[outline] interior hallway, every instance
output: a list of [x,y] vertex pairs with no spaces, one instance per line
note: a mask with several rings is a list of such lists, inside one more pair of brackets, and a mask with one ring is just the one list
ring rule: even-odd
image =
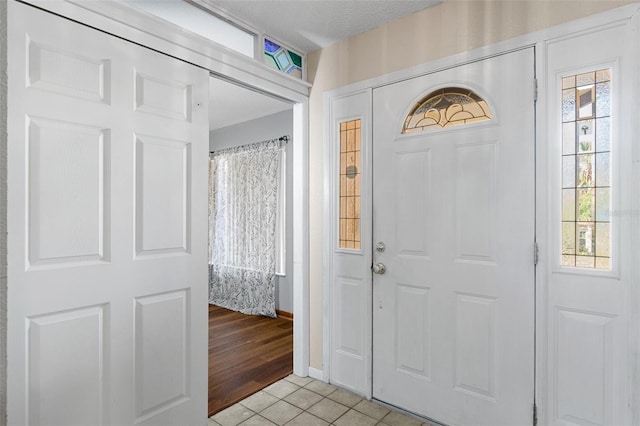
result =
[[210,416],[232,405],[293,372],[293,321],[280,318],[275,319],[243,314],[213,305],[209,305],[209,364],[208,411]]

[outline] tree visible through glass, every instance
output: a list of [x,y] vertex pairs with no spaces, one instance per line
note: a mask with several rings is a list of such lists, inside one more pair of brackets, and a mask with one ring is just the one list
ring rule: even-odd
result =
[[611,68],[573,75],[562,78],[562,254],[562,266],[601,269],[611,269],[611,221],[610,216],[611,196],[611,151]]

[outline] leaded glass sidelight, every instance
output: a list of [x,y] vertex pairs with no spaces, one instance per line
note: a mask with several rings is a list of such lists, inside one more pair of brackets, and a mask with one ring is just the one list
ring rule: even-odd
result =
[[360,235],[361,187],[361,120],[357,119],[340,123],[340,179],[339,202],[339,248],[360,249],[361,239]]
[[611,69],[604,69],[596,71],[562,77],[562,207],[562,266],[610,270],[611,266],[611,226],[610,222],[611,190],[611,117],[610,113],[611,97]]
[[406,118],[402,130],[403,134],[426,130],[432,128],[439,128],[481,121],[490,120],[492,115],[487,102],[471,90],[457,87],[448,87],[432,92],[416,104]]

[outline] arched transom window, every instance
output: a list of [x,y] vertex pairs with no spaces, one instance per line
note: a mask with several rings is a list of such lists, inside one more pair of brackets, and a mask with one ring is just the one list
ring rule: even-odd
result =
[[471,90],[458,87],[446,87],[430,93],[416,104],[405,120],[402,132],[403,134],[426,130],[432,128],[439,128],[481,121],[490,120],[492,115],[487,102]]

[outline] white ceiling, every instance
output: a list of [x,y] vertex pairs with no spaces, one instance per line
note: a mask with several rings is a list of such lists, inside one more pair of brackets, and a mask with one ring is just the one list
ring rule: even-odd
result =
[[292,108],[292,105],[265,95],[233,84],[217,78],[210,77],[210,99],[209,122],[210,131],[212,130],[232,125],[266,116]]
[[284,44],[303,53],[308,53],[350,36],[364,32],[380,25],[440,3],[445,0],[209,0],[212,4],[233,16],[251,25]]
[[[331,44],[337,41],[368,30],[401,17],[443,2],[445,0],[209,0],[209,2],[230,15],[252,26],[278,41],[303,53],[308,53]],[[218,79],[211,78],[210,103],[210,126],[211,130],[270,115],[291,108],[292,105]]]

